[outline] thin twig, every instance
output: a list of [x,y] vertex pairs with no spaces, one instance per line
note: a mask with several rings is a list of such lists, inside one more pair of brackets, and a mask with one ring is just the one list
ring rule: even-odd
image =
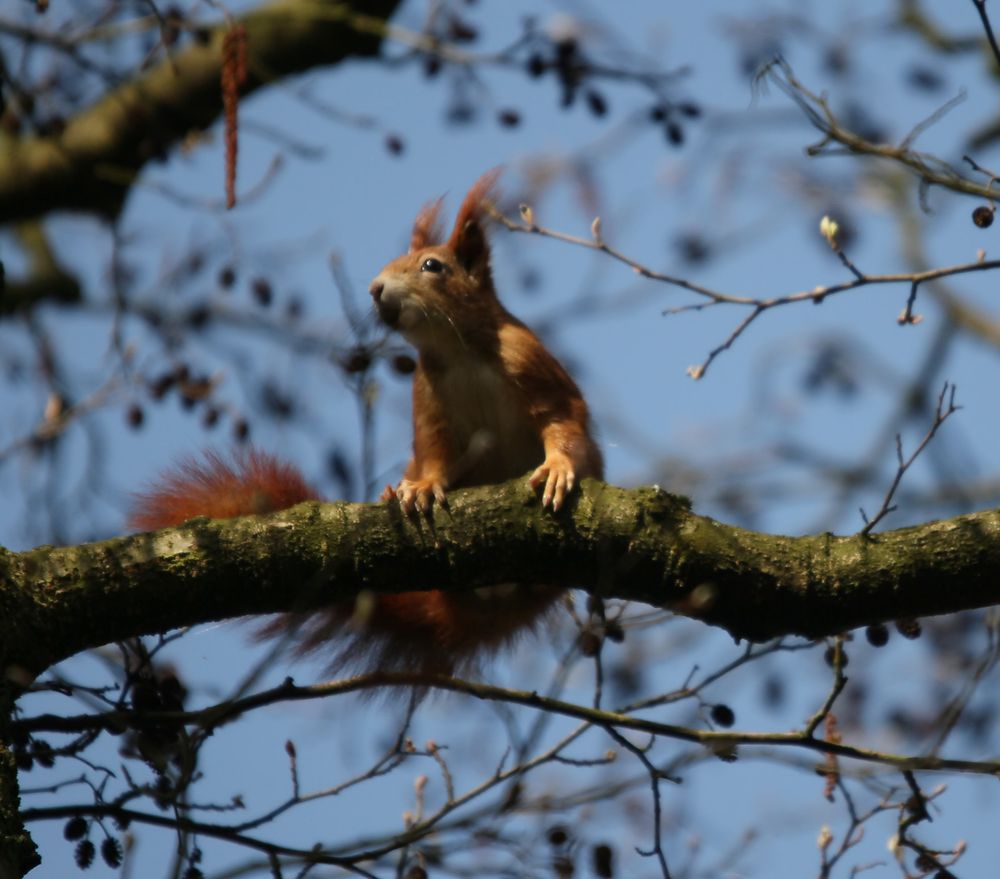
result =
[[857,746],[834,743],[806,735],[803,729],[790,732],[718,732],[662,722],[614,710],[600,709],[543,696],[534,691],[517,690],[435,674],[379,672],[320,684],[301,686],[286,682],[272,689],[192,712],[112,712],[73,717],[46,715],[12,722],[12,730],[30,732],[47,731],[70,732],[93,728],[115,729],[136,723],[140,717],[145,723],[159,720],[201,725],[207,733],[251,710],[270,704],[330,697],[351,692],[363,692],[378,686],[410,687],[417,685],[447,691],[464,693],[475,698],[522,705],[572,718],[604,728],[611,726],[703,745],[714,752],[739,746],[799,748],[823,754],[831,753],[841,758],[879,764],[892,768],[926,772],[957,772],[994,775],[1000,774],[1000,761],[955,759],[923,754],[898,754]]
[[[909,458],[904,461],[901,436],[897,434],[896,438],[897,460],[898,464],[895,476],[884,498],[880,508],[873,518],[869,519],[862,509],[861,516],[865,521],[865,525],[858,534],[868,536],[878,523],[897,508],[892,501],[903,477],[912,464],[928,445],[947,418],[962,407],[955,405],[955,385],[946,382],[938,398],[933,422],[924,437]],[[947,396],[947,405],[944,403]]]
[[973,3],[979,15],[991,50],[996,63],[1000,68],[1000,47],[997,42],[986,8],[986,0],[973,0]]
[[647,748],[641,748],[631,742],[624,736],[612,727],[605,727],[605,731],[624,748],[633,754],[642,764],[648,773],[653,800],[653,845],[649,850],[636,847],[636,852],[642,857],[655,857],[660,866],[662,876],[666,879],[671,879],[671,875],[662,844],[662,809],[659,783],[665,777],[662,771],[656,767],[646,754]]
[[655,270],[608,244],[601,234],[586,238],[554,230],[537,224],[528,208],[530,220],[519,222],[493,209],[490,214],[509,231],[541,236],[602,253],[627,266],[640,276],[688,291],[702,299],[662,311],[664,315],[674,315],[726,304],[746,307],[752,309],[723,342],[711,351],[702,363],[687,369],[688,375],[695,379],[702,378],[716,358],[730,347],[762,313],[773,308],[803,302],[821,304],[829,297],[871,285],[910,284],[910,292],[906,305],[898,320],[900,324],[915,324],[921,319],[912,313],[917,287],[927,282],[967,273],[1000,269],[1000,260],[983,260],[921,271],[872,275],[863,273],[838,247],[834,249],[842,263],[855,276],[850,280],[774,297],[762,298],[730,294],[666,273]]

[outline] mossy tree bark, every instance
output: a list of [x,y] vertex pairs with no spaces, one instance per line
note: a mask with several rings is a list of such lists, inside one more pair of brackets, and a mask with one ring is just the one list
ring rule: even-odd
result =
[[543,509],[521,479],[504,484],[456,492],[431,519],[404,516],[396,504],[307,503],[272,515],[228,520],[197,519],[173,529],[65,548],[41,547],[21,553],[0,552],[0,664],[31,675],[83,649],[134,636],[243,615],[305,609],[354,599],[361,591],[388,592],[433,588],[468,590],[500,581],[535,582],[582,588],[595,594],[664,606],[724,628],[736,638],[761,640],[788,633],[820,638],[868,623],[983,607],[1000,601],[1000,511],[988,511],[873,535],[783,537],[747,531],[692,513],[685,500],[653,488],[623,489],[588,479],[575,503],[557,515]]

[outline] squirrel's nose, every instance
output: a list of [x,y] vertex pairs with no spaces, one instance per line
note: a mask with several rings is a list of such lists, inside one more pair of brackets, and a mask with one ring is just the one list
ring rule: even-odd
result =
[[384,284],[381,280],[375,279],[371,284],[369,289],[370,293],[376,304],[380,302],[384,288]]

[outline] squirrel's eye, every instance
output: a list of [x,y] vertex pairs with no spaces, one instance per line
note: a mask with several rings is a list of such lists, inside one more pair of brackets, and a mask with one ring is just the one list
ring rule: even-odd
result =
[[435,258],[427,258],[421,266],[421,271],[425,271],[434,273],[438,273],[442,271],[444,267],[443,263],[439,260]]

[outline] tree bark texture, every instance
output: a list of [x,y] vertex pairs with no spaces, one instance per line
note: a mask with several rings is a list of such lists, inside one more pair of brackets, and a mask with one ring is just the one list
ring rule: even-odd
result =
[[988,606],[1000,600],[1000,511],[987,511],[874,535],[785,537],[752,532],[694,514],[685,500],[652,487],[627,490],[588,479],[572,504],[558,515],[544,509],[521,479],[453,493],[447,510],[436,509],[431,518],[404,516],[397,504],[307,503],[272,515],[228,520],[197,519],[164,531],[63,548],[41,547],[21,553],[0,552],[0,668],[28,677],[81,650],[128,637],[244,615],[315,608],[332,602],[349,602],[364,591],[389,592],[432,588],[468,590],[497,582],[532,582],[581,588],[596,595],[634,600],[665,607],[725,629],[736,638],[762,640],[789,633],[818,638],[870,623]]

